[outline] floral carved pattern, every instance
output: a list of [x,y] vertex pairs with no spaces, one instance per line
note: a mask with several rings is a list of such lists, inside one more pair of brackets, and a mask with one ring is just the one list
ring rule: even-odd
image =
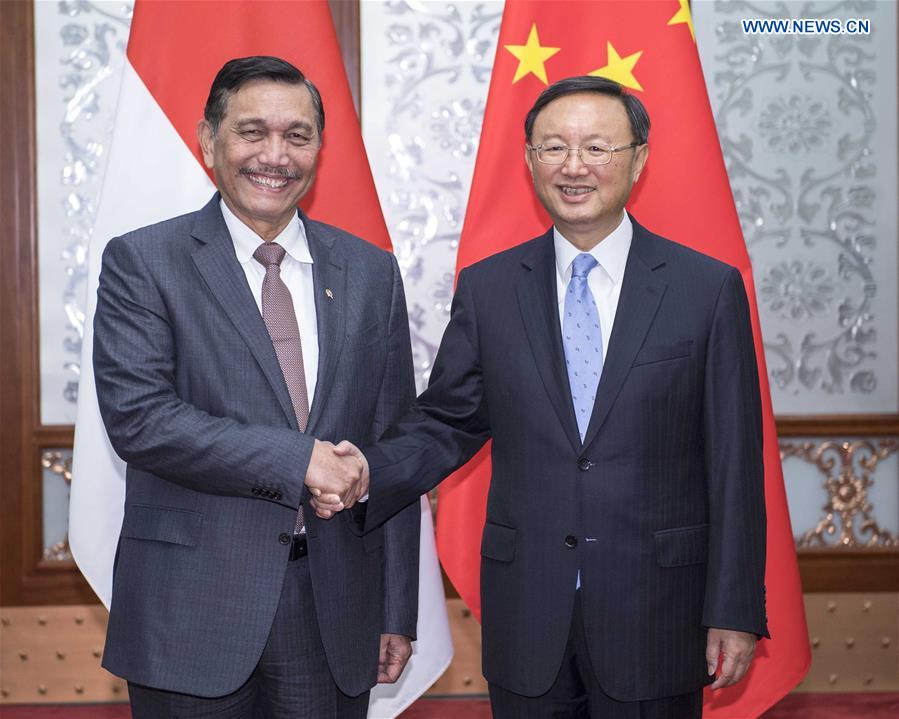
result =
[[743,33],[740,18],[878,17],[878,3],[868,1],[823,3],[769,3],[738,1],[714,4],[715,36],[709,76],[710,97],[741,223],[756,273],[766,353],[777,411],[805,411],[811,400],[827,411],[844,411],[839,396],[870,397],[863,402],[876,403],[880,372],[888,371],[887,348],[878,346],[877,313],[878,281],[871,267],[878,257],[878,219],[892,198],[889,188],[879,188],[876,147],[878,80],[878,59],[871,35],[755,35]]
[[771,149],[780,152],[796,154],[821,148],[833,125],[824,102],[794,95],[788,98],[778,97],[770,101],[766,109],[762,111],[758,125],[760,135],[766,138]]
[[879,526],[873,516],[873,507],[870,501],[870,490],[874,482],[873,475],[879,463],[899,449],[899,439],[885,439],[876,441],[871,440],[808,442],[796,443],[785,441],[780,442],[781,459],[794,456],[814,465],[825,477],[823,485],[828,499],[822,508],[825,513],[815,527],[802,534],[797,540],[798,548],[843,547],[899,547],[899,538]]
[[[58,126],[65,150],[59,161],[59,195],[51,200],[61,203],[65,217],[64,234],[60,258],[65,268],[66,283],[61,287],[62,310],[66,319],[66,331],[61,340],[63,365],[70,378],[63,389],[64,401],[76,403],[85,315],[85,285],[87,278],[87,252],[96,211],[112,122],[111,109],[114,105],[120,60],[124,53],[129,31],[133,2],[104,3],[85,0],[59,0],[56,11],[66,19],[59,32],[59,70],[58,81],[63,105]],[[110,89],[109,96],[104,97],[102,89]]]
[[[70,451],[46,450],[41,453],[41,464],[42,468],[60,477],[67,485],[71,485],[72,455]],[[43,560],[48,561],[67,561],[72,559],[67,536],[63,540],[43,549]]]
[[828,311],[835,297],[836,288],[826,269],[813,262],[794,261],[775,263],[762,278],[759,289],[759,298],[767,305],[770,312],[798,320],[815,316]]
[[379,44],[387,50],[382,57],[374,53],[362,59],[386,88],[386,106],[369,111],[380,118],[373,131],[387,147],[372,159],[385,165],[374,168],[386,219],[406,287],[417,385],[421,389],[426,384],[441,334],[448,318],[453,289],[455,257],[467,200],[469,175],[475,158],[501,16],[501,3],[423,3],[394,0],[366,9],[381,14],[386,30]]

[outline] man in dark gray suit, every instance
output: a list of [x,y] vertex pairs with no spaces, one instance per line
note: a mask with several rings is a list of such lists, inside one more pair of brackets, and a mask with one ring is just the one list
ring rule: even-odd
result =
[[323,522],[304,508],[312,479],[328,474],[348,507],[362,494],[360,461],[335,455],[328,439],[346,438],[363,445],[374,441],[414,398],[411,352],[401,276],[393,256],[348,233],[310,219],[296,207],[313,182],[325,118],[318,90],[295,67],[277,58],[254,57],[229,61],[215,77],[198,134],[205,161],[213,171],[219,191],[203,209],[110,240],[104,254],[95,321],[94,365],[101,413],[114,449],[127,463],[125,512],[116,561],[104,667],[128,680],[134,719],[176,717],[365,717],[369,690],[378,681],[396,681],[410,654],[417,616],[419,509],[413,506],[364,538],[348,513],[339,521]]
[[[764,604],[765,532],[760,394],[747,299],[739,271],[648,231],[623,209],[648,159],[649,118],[641,102],[612,80],[581,76],[556,82],[542,93],[526,118],[524,155],[537,195],[554,222],[546,233],[461,271],[450,317],[426,391],[381,442],[365,449],[372,473],[366,525],[374,528],[473,456],[492,437],[492,476],[481,550],[483,662],[495,718],[691,719],[701,715],[703,686],[723,687],[740,680],[750,664],[757,636],[767,634]],[[702,213],[701,197],[697,207],[671,210]],[[338,502],[320,505],[327,517]]]

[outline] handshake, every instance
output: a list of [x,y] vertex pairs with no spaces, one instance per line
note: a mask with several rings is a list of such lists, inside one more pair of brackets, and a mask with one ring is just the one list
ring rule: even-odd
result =
[[316,439],[314,447],[305,478],[305,483],[312,495],[310,503],[318,517],[328,519],[341,510],[350,508],[358,501],[367,496],[369,484],[369,469],[367,460],[356,446],[345,440],[336,445]]

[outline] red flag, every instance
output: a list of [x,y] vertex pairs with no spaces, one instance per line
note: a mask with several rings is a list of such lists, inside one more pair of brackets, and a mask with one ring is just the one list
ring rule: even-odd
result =
[[[128,59],[183,140],[203,165],[195,130],[213,79],[225,62],[238,56],[273,55],[289,61],[309,76],[321,93],[326,113],[326,129],[316,180],[301,205],[314,219],[338,226],[388,250],[391,246],[375,189],[327,0],[308,0],[302,3],[270,0],[255,3],[184,1],[168,3],[136,3],[127,52]],[[176,82],[172,82],[172,68],[180,68]]]
[[[552,223],[537,199],[524,160],[524,117],[538,95],[549,84],[569,76],[595,74],[618,81],[644,101],[652,121],[649,160],[628,207],[644,227],[740,268],[749,295],[763,402],[765,487],[768,525],[766,577],[770,640],[760,641],[749,676],[733,688],[706,694],[705,717],[757,717],[795,687],[806,673],[810,659],[802,595],[787,505],[749,258],[734,205],[701,70],[687,0],[567,2],[509,0],[505,7],[468,208],[457,259],[459,269],[542,233]],[[446,572],[471,610],[480,615],[479,580],[479,546],[491,469],[489,451],[485,451],[440,486],[437,547]]]

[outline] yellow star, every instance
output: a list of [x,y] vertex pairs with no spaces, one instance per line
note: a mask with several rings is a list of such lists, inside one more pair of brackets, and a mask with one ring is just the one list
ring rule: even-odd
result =
[[518,59],[519,63],[513,79],[513,84],[530,73],[538,77],[544,84],[548,84],[544,63],[558,52],[561,48],[540,46],[536,24],[532,24],[526,45],[504,45],[505,49]]
[[668,21],[667,25],[670,26],[678,24],[687,24],[689,28],[692,38],[695,44],[695,33],[688,1],[690,0],[679,0],[680,7],[677,13]]
[[608,64],[589,73],[589,75],[604,77],[615,81],[628,88],[643,91],[642,87],[633,74],[633,70],[643,51],[639,51],[623,58],[619,54],[610,42],[608,42]]

